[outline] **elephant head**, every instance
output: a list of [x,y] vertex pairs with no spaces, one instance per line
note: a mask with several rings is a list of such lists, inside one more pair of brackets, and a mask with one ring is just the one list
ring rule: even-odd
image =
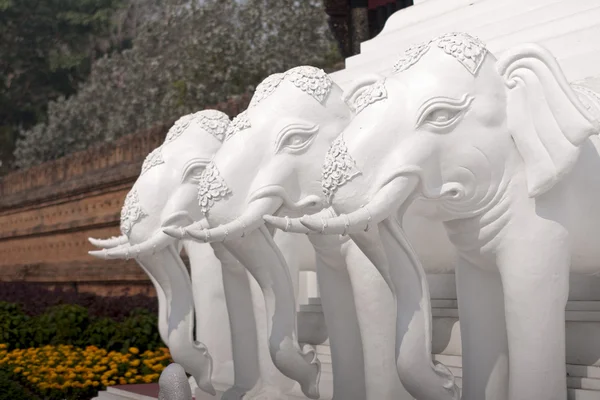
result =
[[199,176],[220,147],[230,121],[227,115],[215,110],[205,110],[180,118],[169,131],[163,144],[148,155],[143,164],[140,175],[127,195],[121,213],[121,237],[104,240],[90,239],[91,243],[105,249],[89,252],[95,256],[107,259],[134,258],[150,277],[156,289],[159,300],[159,331],[163,340],[169,347],[173,358],[194,376],[199,387],[206,392],[216,393],[211,383],[212,358],[205,346],[194,339],[194,306],[191,283],[188,271],[180,256],[182,243],[162,232],[161,225],[189,219],[189,214],[178,212],[187,206],[188,193],[196,193]]
[[480,217],[499,204],[506,203],[506,194],[519,178],[526,183],[524,197],[538,197],[550,190],[577,162],[581,144],[591,135],[599,132],[600,125],[593,116],[591,102],[587,108],[567,82],[556,60],[542,47],[529,44],[509,50],[497,60],[479,40],[463,33],[451,33],[409,48],[396,63],[391,74],[359,82],[348,94],[356,106],[357,115],[335,142],[327,155],[322,177],[323,189],[339,216],[329,219],[305,216],[299,221],[312,230],[324,233],[349,234],[379,268],[398,298],[398,340],[404,344],[397,349],[397,363],[399,374],[405,386],[415,398],[432,399],[445,398],[429,371],[433,367],[437,375],[447,375],[439,365],[427,366],[414,361],[431,357],[431,314],[428,287],[423,269],[406,239],[397,219],[415,199],[419,212],[446,222]]
[[324,206],[319,183],[320,161],[333,140],[350,120],[351,112],[343,100],[341,90],[324,71],[308,66],[301,66],[280,74],[271,75],[259,85],[247,110],[233,119],[223,145],[201,177],[198,195],[190,199],[200,203],[197,207],[206,217],[212,229],[206,229],[201,223],[186,227],[170,227],[164,231],[177,237],[192,237],[198,240],[210,242],[221,241],[256,278],[265,297],[270,339],[269,346],[274,363],[287,376],[301,383],[302,390],[308,397],[317,398],[320,367],[313,350],[300,349],[296,337],[295,300],[288,270],[284,260],[271,235],[264,225],[263,214],[274,215],[283,211],[298,214],[298,210],[319,210]]

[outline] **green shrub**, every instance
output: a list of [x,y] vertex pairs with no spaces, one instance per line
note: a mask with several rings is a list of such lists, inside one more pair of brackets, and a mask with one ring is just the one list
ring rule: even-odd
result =
[[153,350],[164,346],[159,336],[157,324],[157,316],[144,309],[134,309],[128,318],[123,321],[118,327],[117,332],[114,339],[115,343],[121,346],[121,351],[126,351],[131,347],[137,347],[140,351]]
[[40,400],[40,398],[31,393],[31,392],[22,386],[16,381],[14,380],[8,372],[0,370],[0,400]]
[[92,321],[84,332],[81,338],[81,346],[86,346],[93,345],[110,351],[115,350],[122,351],[122,347],[116,341],[119,329],[119,323],[108,318],[99,318]]
[[26,347],[37,347],[49,344],[66,344],[79,345],[84,331],[87,329],[90,321],[87,310],[83,307],[77,305],[65,304],[49,308],[46,312],[38,316],[30,318],[24,325],[22,330],[26,343]]
[[24,344],[22,327],[28,322],[29,318],[22,310],[21,305],[4,302],[0,302],[0,343],[6,343],[12,348],[22,348]]
[[86,308],[78,305],[66,304],[50,307],[42,314],[32,317],[27,316],[17,304],[0,302],[0,343],[6,344],[9,349],[20,349],[50,345],[70,345],[82,347],[93,345],[111,351],[119,351],[126,352],[131,347],[136,347],[141,351],[152,350],[165,346],[159,336],[157,324],[157,315],[152,311],[137,308],[131,311],[129,316],[120,322],[104,317],[90,317]]

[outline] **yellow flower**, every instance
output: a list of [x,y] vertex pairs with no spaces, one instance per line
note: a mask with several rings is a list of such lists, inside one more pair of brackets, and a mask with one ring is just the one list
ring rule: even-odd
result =
[[135,347],[130,347],[129,350],[130,353],[135,354],[139,354],[139,349]]

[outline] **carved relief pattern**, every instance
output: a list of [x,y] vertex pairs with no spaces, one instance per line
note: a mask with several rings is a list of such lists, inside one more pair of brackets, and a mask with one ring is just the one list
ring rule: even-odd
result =
[[225,113],[215,110],[203,110],[192,115],[192,120],[197,120],[204,130],[205,130],[211,134],[220,141],[222,142],[226,136],[227,130],[230,124],[229,117]]
[[322,190],[330,203],[331,199],[338,187],[342,186],[353,178],[361,173],[357,168],[355,161],[350,155],[344,142],[342,137],[338,137],[332,144],[325,158],[322,174]]
[[167,134],[165,139],[165,143],[169,143],[179,137],[185,130],[189,126],[193,119],[193,114],[189,114],[179,118],[169,130]]
[[393,68],[393,73],[399,73],[408,69],[413,65],[417,63],[429,49],[430,42],[426,42],[410,46],[404,53],[396,63]]
[[142,175],[146,172],[153,167],[164,163],[164,160],[162,156],[162,152],[161,151],[162,147],[158,147],[149,154],[144,161],[142,166],[140,175]]
[[333,83],[331,79],[323,70],[308,66],[300,66],[292,69],[285,73],[284,79],[292,83],[297,87],[314,98],[321,103],[325,100],[331,89]]
[[225,140],[227,140],[234,135],[242,130],[249,129],[251,126],[249,119],[248,120],[247,110],[246,110],[235,117],[229,125],[227,129]]
[[450,33],[433,40],[437,42],[438,47],[445,51],[447,54],[451,55],[467,68],[470,73],[474,75],[480,67],[485,57],[487,50],[483,42],[473,36],[463,33]]
[[248,108],[253,108],[263,100],[270,96],[284,79],[284,74],[280,73],[276,74],[272,74],[261,82],[258,86],[252,98]]
[[371,104],[383,99],[387,98],[387,92],[385,88],[385,79],[376,82],[362,92],[355,100],[353,106],[357,115],[359,113]]
[[446,53],[452,56],[458,61],[472,74],[476,74],[484,60],[487,50],[484,43],[477,38],[465,33],[457,32],[442,35],[427,42],[409,47],[396,63],[393,68],[393,73],[399,73],[408,69],[417,63],[429,49],[433,42]]
[[120,222],[121,232],[129,237],[131,230],[136,223],[148,215],[148,214],[144,212],[139,203],[138,195],[136,190],[132,189],[127,195],[125,199],[123,207],[121,211],[121,218]]
[[198,198],[202,213],[206,214],[214,204],[217,201],[225,197],[232,192],[227,186],[213,162],[210,162],[200,176],[198,186]]

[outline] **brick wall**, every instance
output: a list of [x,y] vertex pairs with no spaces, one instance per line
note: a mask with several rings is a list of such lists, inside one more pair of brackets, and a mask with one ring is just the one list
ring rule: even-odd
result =
[[[69,286],[81,291],[90,291],[104,295],[118,295],[127,292],[131,294],[139,293],[154,294],[153,287],[145,274],[134,261],[113,260],[109,261],[97,259],[86,253],[94,248],[87,242],[88,237],[104,238],[120,234],[119,229],[120,212],[124,199],[137,177],[146,155],[161,144],[171,123],[165,123],[146,131],[123,137],[111,143],[103,143],[77,153],[21,171],[14,172],[0,179],[0,281],[42,282],[50,286]],[[243,95],[213,107],[234,116],[247,107],[250,95]]]

